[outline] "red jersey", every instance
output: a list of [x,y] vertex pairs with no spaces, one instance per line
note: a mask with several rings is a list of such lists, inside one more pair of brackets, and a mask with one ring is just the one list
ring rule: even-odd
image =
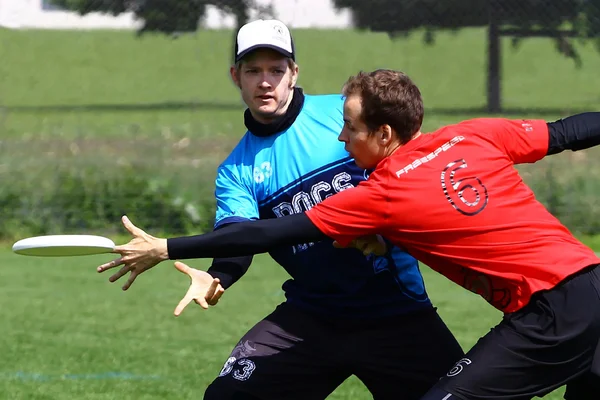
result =
[[536,162],[548,154],[549,134],[546,122],[541,120],[511,120],[486,118],[465,121],[416,138],[400,148],[391,156],[381,161],[368,180],[327,199],[307,212],[307,216],[323,233],[345,245],[359,236],[378,233],[419,260],[458,284],[480,295],[501,311],[513,312],[525,306],[533,293],[553,287],[568,276],[590,265],[600,263],[593,251],[575,239],[569,231],[535,199],[534,192],[523,182],[514,164]]

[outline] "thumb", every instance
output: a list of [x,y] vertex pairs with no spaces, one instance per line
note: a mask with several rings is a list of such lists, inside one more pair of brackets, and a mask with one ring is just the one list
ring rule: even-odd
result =
[[189,266],[182,262],[177,261],[174,263],[174,267],[181,272],[187,275],[190,275],[190,270],[191,268]]
[[127,231],[133,235],[134,236],[139,236],[144,233],[141,229],[135,226],[129,219],[126,215],[122,215],[122,222]]

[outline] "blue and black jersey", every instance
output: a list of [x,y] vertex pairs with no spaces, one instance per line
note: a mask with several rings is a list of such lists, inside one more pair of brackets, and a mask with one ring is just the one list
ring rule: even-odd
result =
[[[255,219],[267,219],[305,212],[324,199],[353,186],[368,178],[368,171],[358,168],[337,138],[343,126],[343,99],[340,94],[313,96],[306,94],[302,108],[292,125],[281,132],[268,136],[258,136],[248,131],[226,160],[219,166],[216,182],[216,194],[217,206],[215,228],[231,223]],[[383,257],[365,256],[357,249],[335,249],[330,239],[316,243],[308,243],[276,249],[269,254],[293,277],[282,285],[288,302],[313,312],[343,317],[364,318],[401,314],[431,307],[416,260],[399,248],[393,247]]]

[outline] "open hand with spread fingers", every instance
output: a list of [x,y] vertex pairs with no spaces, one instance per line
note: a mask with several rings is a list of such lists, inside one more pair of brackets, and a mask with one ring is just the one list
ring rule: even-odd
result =
[[[379,235],[369,235],[367,236],[359,237],[351,242],[346,248],[355,248],[362,252],[366,256],[372,254],[377,256],[381,256],[385,254],[387,250],[387,246],[383,238]],[[338,242],[334,240],[333,246],[337,248],[345,248]]]
[[122,265],[121,269],[109,278],[109,282],[114,282],[122,277],[129,272],[132,272],[122,289],[127,290],[134,282],[137,276],[165,260],[169,259],[168,255],[167,240],[165,239],[153,237],[134,225],[126,216],[122,216],[122,224],[133,237],[130,242],[124,245],[116,246],[112,253],[119,253],[120,257],[110,262],[104,264],[97,267],[97,272],[101,273],[105,271]]
[[213,277],[205,271],[194,269],[181,262],[175,262],[175,268],[181,272],[189,276],[191,280],[190,286],[186,294],[178,304],[174,312],[174,316],[179,316],[190,302],[193,301],[204,309],[208,309],[208,307],[216,305],[224,292],[224,288],[220,284],[220,280]]

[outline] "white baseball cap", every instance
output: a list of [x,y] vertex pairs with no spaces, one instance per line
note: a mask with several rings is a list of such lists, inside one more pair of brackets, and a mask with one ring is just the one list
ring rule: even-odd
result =
[[237,33],[235,47],[235,62],[239,61],[248,53],[258,48],[269,48],[279,52],[284,55],[291,58],[295,61],[295,51],[293,39],[289,30],[285,24],[278,20],[264,20],[260,19],[248,23],[242,26]]

